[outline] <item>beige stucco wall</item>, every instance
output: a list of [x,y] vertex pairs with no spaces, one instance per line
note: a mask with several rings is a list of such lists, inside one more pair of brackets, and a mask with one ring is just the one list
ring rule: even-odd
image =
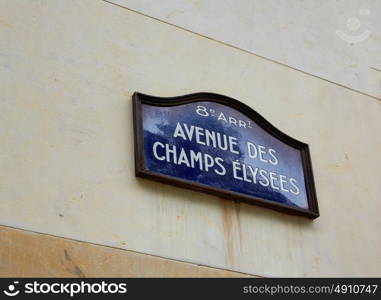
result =
[[222,0],[107,0],[110,2],[205,36],[267,58],[277,62],[375,97],[381,98],[381,5],[379,0]]
[[[263,276],[381,276],[381,217],[381,186],[378,171],[381,167],[381,102],[376,99],[254,55],[103,1],[3,1],[1,2],[0,35],[0,224],[98,244],[111,246],[198,264]],[[135,91],[161,96],[172,96],[200,91],[216,92],[238,99],[252,107],[284,132],[310,145],[321,217],[313,221],[243,204],[237,204],[211,196],[172,187],[134,177],[132,114],[131,94]]]
[[126,250],[92,244],[87,242],[83,242],[16,229],[0,225],[0,277],[77,277],[81,278],[90,277],[211,277],[252,277],[246,274],[228,271],[159,257]]

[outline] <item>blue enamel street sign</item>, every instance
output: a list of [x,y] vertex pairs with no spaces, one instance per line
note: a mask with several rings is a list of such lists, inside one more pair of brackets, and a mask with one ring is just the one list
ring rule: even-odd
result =
[[135,93],[133,97],[134,103],[135,153],[136,175],[236,200],[268,207],[288,213],[314,218],[319,216],[308,146],[280,132],[256,112],[239,101],[220,95],[208,93],[202,93],[170,98],[161,98]]

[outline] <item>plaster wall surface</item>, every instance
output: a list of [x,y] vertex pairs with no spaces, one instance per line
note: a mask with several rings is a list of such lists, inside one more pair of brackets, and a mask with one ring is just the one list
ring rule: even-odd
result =
[[82,278],[89,277],[186,277],[251,277],[246,274],[217,269],[158,257],[150,255],[83,242],[20,230],[0,225],[0,277],[78,277]]
[[[381,276],[380,200],[381,188],[379,174],[381,167],[381,102],[376,99],[178,28],[103,1],[1,1],[0,42],[0,224],[33,231],[225,269],[263,276]],[[173,96],[201,91],[220,93],[237,99],[250,106],[285,133],[310,145],[321,217],[314,221],[244,204],[238,204],[211,196],[134,177],[132,110],[131,94],[135,91],[160,96]]]
[[264,1],[260,0],[175,0],[111,0],[111,2],[194,32],[239,48],[325,79],[365,93],[381,99],[381,4],[379,0],[268,0]]

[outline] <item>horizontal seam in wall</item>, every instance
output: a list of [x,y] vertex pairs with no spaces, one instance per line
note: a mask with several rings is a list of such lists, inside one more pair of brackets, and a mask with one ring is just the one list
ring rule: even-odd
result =
[[91,242],[65,237],[59,236],[52,234],[31,230],[22,228],[18,228],[13,226],[5,225],[0,224],[0,227],[5,227],[13,229],[27,232],[35,234],[39,234],[52,237],[81,243],[86,244],[118,250],[122,251],[126,251],[141,255],[153,257],[171,261],[190,265],[203,267],[211,269],[225,271],[238,274],[263,278],[270,277],[268,276],[260,275],[247,273],[234,270],[230,269],[210,266],[203,264],[195,263],[187,261],[179,260],[163,256],[147,253],[129,249],[116,247],[108,245],[99,244]]
[[282,66],[322,80],[341,87],[360,94],[374,99],[381,102],[381,98],[374,96],[353,88],[344,85],[322,77],[307,72],[275,60],[255,53],[241,48],[228,43],[213,38],[193,31],[188,29],[168,22],[163,20],[156,17],[151,16],[136,10],[127,7],[113,2],[110,0],[100,0],[102,1],[121,8],[128,10],[132,12],[143,16],[160,22],[177,28],[184,31],[191,33],[210,40],[228,47],[247,53],[277,64]]

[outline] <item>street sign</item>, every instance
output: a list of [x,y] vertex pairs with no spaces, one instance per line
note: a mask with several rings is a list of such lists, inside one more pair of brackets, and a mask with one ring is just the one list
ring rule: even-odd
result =
[[162,98],[136,93],[133,95],[135,139],[135,167],[137,176],[151,179],[212,194],[237,201],[241,201],[266,207],[291,214],[314,218],[319,215],[308,145],[291,138],[277,129],[247,105],[229,97],[210,93],[200,93],[168,98]]

